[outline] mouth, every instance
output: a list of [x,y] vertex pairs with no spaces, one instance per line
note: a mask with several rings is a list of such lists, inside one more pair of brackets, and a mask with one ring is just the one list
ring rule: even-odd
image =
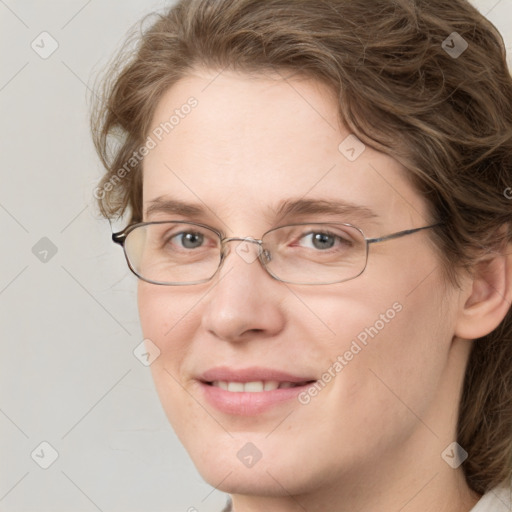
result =
[[264,413],[280,406],[289,406],[294,403],[300,406],[297,396],[308,389],[317,380],[310,377],[301,376],[273,369],[256,367],[241,369],[234,369],[226,367],[213,368],[198,376],[197,380],[204,397],[211,405],[221,412],[234,416],[253,416]]
[[246,382],[232,381],[226,381],[216,380],[218,381],[204,382],[207,385],[225,390],[229,392],[238,393],[244,392],[251,393],[259,393],[267,391],[273,391],[279,389],[287,389],[309,385],[315,382],[314,380],[300,382],[282,381],[250,381]]

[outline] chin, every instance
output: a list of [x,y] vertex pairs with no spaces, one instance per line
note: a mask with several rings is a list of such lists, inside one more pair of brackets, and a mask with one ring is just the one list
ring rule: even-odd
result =
[[[221,461],[211,461],[208,463],[200,464],[196,464],[196,468],[204,480],[213,487],[230,494],[237,494],[267,496],[286,496],[303,492],[305,482],[299,485],[290,466],[284,472],[274,467],[266,467],[261,461],[255,466],[251,468],[243,467],[241,464],[237,465],[229,464],[224,465]],[[282,475],[286,475],[285,479]]]
[[314,468],[313,453],[299,452],[295,442],[292,448],[286,447],[286,436],[275,433],[268,439],[268,433],[231,433],[232,437],[224,431],[201,435],[186,436],[182,441],[197,470],[205,481],[212,486],[226,493],[268,496],[286,496],[290,494],[300,494],[317,485],[320,486],[323,480],[328,477],[328,473],[323,475],[315,485],[314,473],[322,473],[321,468]]

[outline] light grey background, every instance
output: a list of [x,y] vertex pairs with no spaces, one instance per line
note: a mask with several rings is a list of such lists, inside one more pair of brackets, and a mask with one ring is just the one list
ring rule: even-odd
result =
[[[127,30],[145,14],[169,5],[170,1],[76,0],[37,2],[33,0],[0,0],[0,131],[0,227],[1,231],[0,272],[1,379],[0,384],[0,512],[72,511],[152,512],[219,511],[226,496],[202,481],[168,423],[153,387],[149,370],[132,353],[142,340],[136,308],[135,279],[129,274],[120,249],[110,242],[110,226],[98,217],[92,192],[102,171],[89,138],[87,89],[123,40]],[[478,0],[473,3],[498,26],[505,38],[512,65],[512,0]],[[43,54],[51,49],[54,39],[59,47],[45,60],[31,47],[31,43]],[[59,456],[46,470],[39,466],[51,462],[52,450],[41,442],[49,442]]]

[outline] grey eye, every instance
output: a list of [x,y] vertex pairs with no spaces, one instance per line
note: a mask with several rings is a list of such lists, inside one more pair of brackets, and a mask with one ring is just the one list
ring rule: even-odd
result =
[[320,249],[328,249],[334,246],[335,238],[331,235],[324,233],[312,233],[312,243],[315,248]]
[[203,244],[204,240],[204,236],[199,233],[187,232],[187,233],[183,232],[174,236],[173,238],[179,237],[183,247],[189,249],[193,249],[199,247]]
[[299,243],[301,246],[319,250],[321,251],[330,249],[334,247],[337,241],[341,245],[345,245],[349,242],[337,235],[326,232],[318,232],[311,232],[302,236],[301,240]]

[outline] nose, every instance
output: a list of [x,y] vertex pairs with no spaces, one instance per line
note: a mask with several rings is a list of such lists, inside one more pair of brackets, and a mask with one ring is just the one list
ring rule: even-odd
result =
[[211,288],[204,300],[205,304],[202,319],[202,327],[208,332],[218,338],[230,342],[247,340],[256,336],[261,338],[275,336],[283,329],[285,322],[283,307],[283,294],[288,293],[286,286],[270,276],[259,262],[258,257],[262,250],[257,240],[251,239],[232,238],[224,241],[234,242],[226,246],[226,255],[222,266],[211,282]]

